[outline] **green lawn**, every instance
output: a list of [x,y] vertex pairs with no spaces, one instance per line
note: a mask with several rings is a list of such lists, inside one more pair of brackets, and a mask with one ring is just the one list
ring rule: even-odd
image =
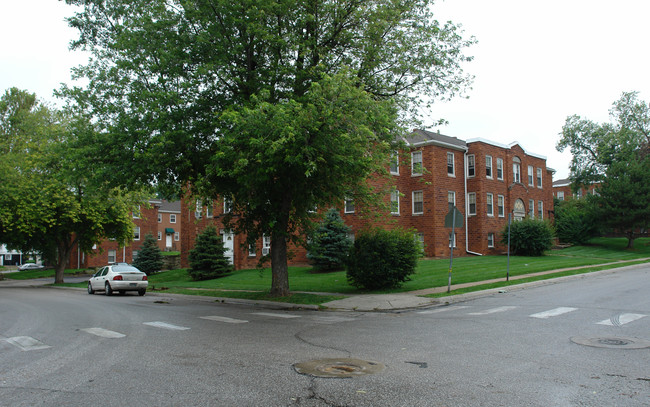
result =
[[[650,258],[650,238],[640,238],[635,240],[635,250],[624,249],[628,241],[624,238],[600,238],[591,240],[589,245],[549,251],[545,257],[528,257],[510,256],[510,277],[538,272],[584,266],[595,266],[591,268],[564,272],[558,275],[582,273],[615,266],[597,266],[604,263]],[[197,295],[244,298],[260,300],[269,298],[268,294],[271,283],[271,273],[269,268],[261,270],[257,269],[239,270],[220,278],[206,281],[192,281],[185,269],[166,271],[149,277],[150,290]],[[346,296],[368,292],[348,285],[345,272],[317,273],[309,267],[289,267],[290,289],[295,297],[280,299],[283,301],[307,304],[318,304]],[[479,288],[487,288],[521,283],[528,280],[512,280],[506,284],[507,255],[498,256],[479,256],[455,258],[453,263],[452,284],[470,283],[494,279],[504,279],[503,283]],[[395,293],[447,286],[449,266],[449,259],[420,260],[415,276],[399,288],[375,293]],[[53,270],[41,270],[6,274],[5,278],[22,279],[54,276]],[[75,286],[84,287],[85,283],[75,284]],[[534,279],[549,278],[554,275]]]

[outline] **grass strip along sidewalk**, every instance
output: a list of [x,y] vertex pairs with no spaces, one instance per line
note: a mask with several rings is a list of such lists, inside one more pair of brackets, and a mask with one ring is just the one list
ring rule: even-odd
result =
[[[449,259],[425,259],[420,261],[415,275],[398,289],[371,292],[360,290],[348,284],[345,272],[317,273],[310,267],[289,267],[292,296],[274,299],[268,295],[271,282],[271,269],[238,270],[218,279],[203,281],[192,281],[185,269],[165,271],[148,277],[150,290],[172,293],[258,300],[266,300],[317,305],[354,295],[410,292],[417,295],[436,296],[446,296]],[[546,256],[536,257],[510,256],[510,281],[506,282],[507,256],[458,257],[454,259],[452,277],[452,294],[506,286],[526,282],[625,266],[650,261],[650,238],[637,238],[634,250],[625,249],[626,238],[598,238],[592,240],[589,245],[572,247],[549,251]],[[5,274],[5,278],[19,277],[20,273]],[[69,284],[65,286],[85,287],[85,283]]]

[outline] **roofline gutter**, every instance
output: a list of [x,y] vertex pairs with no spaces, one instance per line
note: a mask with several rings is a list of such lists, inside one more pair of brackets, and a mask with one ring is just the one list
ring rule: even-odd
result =
[[466,150],[464,154],[464,161],[463,165],[464,169],[464,188],[465,200],[464,198],[465,206],[465,233],[466,253],[475,255],[482,256],[483,254],[475,252],[469,250],[468,222],[467,198],[467,171],[466,160],[468,151]]

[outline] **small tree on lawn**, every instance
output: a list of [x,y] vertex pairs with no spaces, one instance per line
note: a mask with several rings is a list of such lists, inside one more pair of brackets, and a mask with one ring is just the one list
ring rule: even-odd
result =
[[226,249],[223,244],[222,238],[217,233],[215,226],[208,226],[201,234],[197,236],[194,248],[190,251],[189,256],[190,269],[188,273],[193,280],[203,280],[214,279],[232,271],[232,267],[228,259],[225,255]]
[[326,271],[340,270],[344,268],[345,264],[352,242],[348,235],[352,231],[350,227],[346,226],[337,209],[333,208],[326,212],[323,220],[320,225],[311,235],[311,241],[309,245],[309,251],[307,255],[314,267],[319,270]]
[[[526,256],[542,256],[546,250],[550,250],[553,245],[554,231],[549,222],[536,219],[526,218],[520,221],[512,222],[510,230],[510,244],[511,252],[517,255]],[[507,223],[502,231],[502,244],[508,245],[508,227]]]
[[163,261],[161,252],[156,240],[152,234],[147,234],[141,248],[133,262],[133,266],[137,268],[148,275],[154,274],[162,269]]

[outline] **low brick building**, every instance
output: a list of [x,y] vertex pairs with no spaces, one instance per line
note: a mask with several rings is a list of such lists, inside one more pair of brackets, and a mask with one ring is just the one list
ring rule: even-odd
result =
[[579,199],[589,194],[596,194],[598,187],[601,183],[593,183],[587,186],[583,186],[575,192],[573,191],[570,179],[561,179],[553,182],[553,194],[559,201],[574,199]]

